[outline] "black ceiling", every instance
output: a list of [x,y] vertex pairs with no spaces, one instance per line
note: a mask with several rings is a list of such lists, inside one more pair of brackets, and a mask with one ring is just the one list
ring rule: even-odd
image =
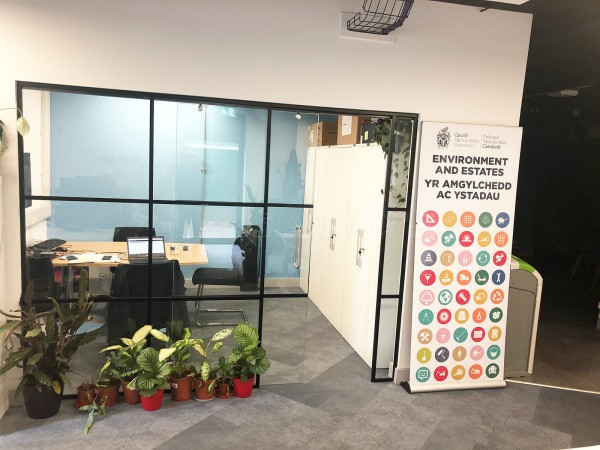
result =
[[597,97],[600,90],[600,30],[600,0],[530,0],[521,6],[481,0],[435,0],[443,2],[474,6],[475,7],[515,11],[533,14],[533,22],[524,93],[524,97],[531,97],[549,92],[572,88],[580,88],[580,95]]

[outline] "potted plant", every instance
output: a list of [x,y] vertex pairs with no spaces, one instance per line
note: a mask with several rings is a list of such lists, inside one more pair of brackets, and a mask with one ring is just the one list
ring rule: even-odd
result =
[[78,397],[74,405],[75,407],[80,408],[83,406],[90,405],[94,400],[96,396],[96,385],[92,379],[90,383],[83,382],[80,386],[77,387],[77,391]]
[[241,323],[235,327],[233,334],[237,345],[233,350],[228,359],[232,366],[234,376],[233,381],[234,393],[237,397],[244,398],[251,396],[254,381],[254,375],[259,374],[264,374],[270,366],[271,362],[266,356],[266,350],[259,346],[259,338],[258,331],[253,327],[247,323]]
[[186,364],[191,355],[190,350],[195,346],[200,344],[201,340],[197,339],[191,339],[191,329],[185,328],[181,339],[175,342],[171,346],[174,350],[170,357],[171,361],[172,372],[170,382],[172,390],[172,400],[179,402],[184,402],[190,400],[192,396],[192,377],[195,372],[194,366]]
[[154,411],[161,408],[165,388],[169,387],[168,378],[171,373],[171,365],[166,361],[173,352],[172,348],[159,351],[151,347],[142,350],[140,354],[136,359],[140,369],[137,375],[129,384],[129,388],[137,390],[141,394],[142,407],[148,411]]
[[102,370],[99,373],[98,378],[96,384],[98,404],[103,404],[107,407],[113,406],[118,403],[118,396],[119,392],[120,384],[119,380],[107,373],[103,373]]
[[58,304],[55,299],[50,298],[53,307],[50,311],[38,312],[32,302],[34,285],[30,283],[22,300],[20,314],[0,312],[10,320],[0,328],[0,334],[5,334],[4,341],[7,356],[0,369],[0,375],[15,367],[23,368],[23,374],[16,390],[16,396],[22,391],[28,416],[32,418],[48,418],[58,413],[64,385],[71,386],[66,374],[71,372],[70,361],[79,347],[93,341],[97,335],[97,331],[80,333],[80,329],[87,320],[95,298],[86,292],[88,276],[86,271],[82,269],[78,300],[67,304]]
[[210,356],[216,354],[223,344],[223,340],[229,336],[233,330],[231,327],[217,332],[213,335],[209,342],[205,345],[203,340],[199,339],[197,343],[194,347],[198,352],[202,358],[202,362],[199,368],[199,372],[194,375],[194,396],[195,400],[202,402],[210,401],[214,399],[215,395],[216,376],[211,366],[210,360]]
[[216,376],[216,397],[224,399],[231,398],[232,392],[233,368],[227,359],[223,356],[221,356],[218,361],[214,369]]
[[132,338],[121,338],[123,345],[113,345],[103,349],[100,353],[106,352],[106,362],[100,372],[120,381],[123,388],[124,399],[126,403],[133,404],[140,403],[141,399],[139,393],[135,390],[129,389],[128,384],[135,376],[139,372],[139,367],[137,363],[137,358],[141,352],[146,347],[147,341],[147,336],[150,335],[163,342],[168,342],[168,337],[164,334],[150,325],[145,325],[135,332]]

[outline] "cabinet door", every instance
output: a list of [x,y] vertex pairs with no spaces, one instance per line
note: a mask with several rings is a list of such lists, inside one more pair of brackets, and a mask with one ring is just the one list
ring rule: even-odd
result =
[[345,274],[342,325],[342,334],[369,366],[371,365],[380,251],[383,203],[383,195],[381,191],[384,186],[386,161],[380,146],[358,146],[353,149],[351,176],[349,215],[349,235],[347,241],[348,249],[345,262]]

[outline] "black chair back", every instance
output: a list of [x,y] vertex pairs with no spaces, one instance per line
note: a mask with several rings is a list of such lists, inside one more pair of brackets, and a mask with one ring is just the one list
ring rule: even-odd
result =
[[149,236],[149,227],[115,227],[114,232],[113,238],[113,242],[127,242],[127,237],[152,237],[156,236],[156,232],[154,227],[153,227]]

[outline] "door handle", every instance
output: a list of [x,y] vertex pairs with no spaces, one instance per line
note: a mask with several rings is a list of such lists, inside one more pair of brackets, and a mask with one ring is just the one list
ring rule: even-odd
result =
[[295,228],[294,251],[294,259],[293,264],[296,269],[300,269],[301,254],[302,238],[302,227],[298,225]]
[[358,229],[357,238],[356,260],[355,262],[358,267],[362,267],[362,260],[365,250],[363,246],[364,236],[364,229]]

